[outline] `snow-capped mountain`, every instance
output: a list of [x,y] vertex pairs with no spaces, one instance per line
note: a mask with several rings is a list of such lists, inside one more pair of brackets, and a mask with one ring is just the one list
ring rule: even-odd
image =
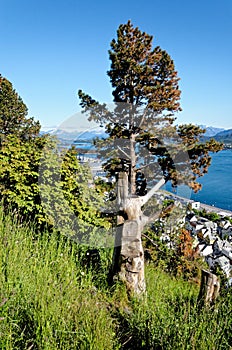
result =
[[54,125],[54,127],[41,127],[40,133],[41,135],[46,134],[53,134],[53,132],[57,129]]
[[103,129],[97,129],[99,130],[87,131],[86,131],[78,135],[77,139],[80,140],[91,140],[97,137],[99,138],[103,138],[108,136],[107,135],[104,131]]
[[99,138],[103,138],[107,136],[107,135],[104,131],[104,129],[100,127],[95,127],[97,128],[91,128],[88,130],[84,129],[86,130],[77,129],[75,130],[71,128],[70,129],[66,128],[65,129],[55,128],[42,128],[41,130],[41,134],[48,134],[56,136],[61,141],[66,143],[82,141],[90,141],[97,137]]
[[218,133],[225,130],[224,128],[220,128],[209,126],[203,125],[199,125],[201,128],[206,130],[205,134],[203,135],[207,137],[212,137]]
[[[97,127],[87,129],[85,128],[76,129],[70,128],[62,128],[50,127],[41,128],[41,135],[46,133],[52,135],[56,135],[59,140],[67,142],[90,141],[97,137],[102,138],[107,137],[107,135],[102,127],[97,126]],[[223,141],[223,140],[227,141],[232,139],[232,129],[226,130],[222,128],[213,127],[211,126],[199,125],[201,128],[206,130],[205,134],[203,135],[202,139],[207,139],[212,137],[219,141]]]

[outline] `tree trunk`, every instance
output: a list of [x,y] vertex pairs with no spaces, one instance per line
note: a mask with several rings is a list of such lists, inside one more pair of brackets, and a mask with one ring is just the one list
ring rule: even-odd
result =
[[119,210],[124,212],[124,216],[119,215],[117,220],[118,224],[116,232],[115,243],[111,273],[113,279],[118,278],[126,284],[127,289],[130,294],[138,295],[144,292],[146,288],[144,274],[144,254],[142,244],[141,236],[143,225],[141,207],[141,201],[136,197],[128,198],[128,175],[125,173],[120,173],[118,181],[118,200]]
[[135,195],[136,193],[136,170],[135,172],[136,162],[135,145],[135,135],[132,134],[130,138],[130,163],[131,161],[130,168],[130,193],[131,195]]
[[201,306],[205,305],[209,306],[214,303],[219,294],[220,284],[220,283],[217,276],[210,272],[206,270],[202,270],[201,283],[200,290],[198,298],[198,302],[199,301]]
[[120,269],[119,272],[119,276],[120,280],[124,281],[126,285],[127,289],[129,293],[138,295],[144,292],[146,288],[145,284],[144,269],[144,255],[141,238],[141,228],[139,222],[136,220],[127,220],[122,226],[121,245],[121,249],[119,259],[119,265]]
[[128,290],[131,294],[137,295],[145,292],[146,288],[144,273],[144,254],[141,237],[144,226],[150,222],[155,220],[159,217],[160,213],[157,213],[149,218],[143,215],[141,208],[154,194],[157,191],[162,187],[165,182],[164,178],[160,179],[158,183],[145,195],[140,197],[133,195],[128,196],[128,174],[124,172],[119,173],[117,189],[117,201],[119,213],[117,220],[117,226],[111,273],[110,277],[111,281],[117,278],[125,282]]

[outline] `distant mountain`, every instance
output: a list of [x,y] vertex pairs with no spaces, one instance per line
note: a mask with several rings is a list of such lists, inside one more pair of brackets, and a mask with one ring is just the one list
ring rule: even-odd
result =
[[[96,128],[83,131],[84,130],[63,129],[55,128],[42,128],[41,135],[46,133],[57,136],[58,139],[62,142],[70,144],[74,142],[75,143],[81,141],[90,141],[97,137],[102,138],[107,137],[107,135],[104,131],[104,129],[100,127],[96,127]],[[213,127],[212,126],[198,125],[202,128],[206,130],[205,134],[200,138],[203,140],[207,140],[213,137],[216,141],[227,142],[232,143],[232,129],[224,130],[226,129]]]
[[45,134],[49,134],[57,137],[59,140],[64,141],[71,142],[75,140],[82,132],[81,132],[77,130],[71,130],[73,131],[59,129],[57,128],[53,128],[49,129],[49,128],[44,129],[42,128],[40,133],[41,135]]
[[227,129],[211,127],[211,126],[208,127],[204,125],[198,125],[202,128],[206,130],[206,132],[201,138],[202,141],[206,141],[210,139],[210,138],[214,138],[217,141],[229,144],[232,143],[232,129]]
[[42,128],[40,134],[48,134],[56,136],[61,142],[61,144],[65,144],[66,146],[83,141],[88,142],[92,140],[97,137],[99,138],[103,138],[107,136],[107,135],[102,128],[98,127],[96,127],[96,128],[88,130],[77,130],[71,129],[47,128]]
[[51,134],[58,128],[54,127],[42,127],[40,131],[40,133],[41,135],[46,134]]
[[226,129],[222,128],[218,128],[210,126],[203,125],[199,125],[201,128],[206,130],[205,134],[203,135],[206,137],[212,137],[220,132],[224,131]]
[[93,139],[99,137],[97,138],[102,138],[107,137],[107,134],[101,129],[95,129],[97,130],[90,131],[86,131],[82,133],[79,135],[78,136],[75,141],[83,140],[88,141],[92,140]]
[[227,129],[229,130],[220,131],[222,132],[217,133],[214,137],[215,140],[227,143],[228,141],[228,143],[232,143],[232,129]]

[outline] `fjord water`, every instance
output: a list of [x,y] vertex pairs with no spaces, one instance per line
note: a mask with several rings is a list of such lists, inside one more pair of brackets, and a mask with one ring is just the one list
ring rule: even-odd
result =
[[[212,158],[211,166],[210,166],[207,174],[199,179],[199,181],[202,185],[202,189],[196,194],[192,191],[190,191],[185,188],[181,186],[176,191],[178,195],[188,198],[210,205],[227,210],[232,210],[232,149],[228,149],[215,154],[211,154]],[[166,185],[166,189],[170,191],[171,189],[170,185]]]
[[223,209],[232,210],[232,149],[224,150],[218,153],[212,155],[212,162],[208,172],[205,176],[201,178],[199,182],[202,184],[202,190],[196,194],[192,194],[192,199],[211,205],[218,207]]

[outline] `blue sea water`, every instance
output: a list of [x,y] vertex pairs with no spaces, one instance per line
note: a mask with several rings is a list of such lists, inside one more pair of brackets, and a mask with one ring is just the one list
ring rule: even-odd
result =
[[[212,162],[206,175],[199,179],[199,181],[202,185],[202,190],[195,194],[195,193],[184,186],[180,186],[177,190],[176,193],[181,196],[195,200],[210,205],[227,210],[232,210],[232,149],[228,150],[224,150],[218,153],[212,155]],[[169,190],[172,188],[168,184],[165,189]]]

